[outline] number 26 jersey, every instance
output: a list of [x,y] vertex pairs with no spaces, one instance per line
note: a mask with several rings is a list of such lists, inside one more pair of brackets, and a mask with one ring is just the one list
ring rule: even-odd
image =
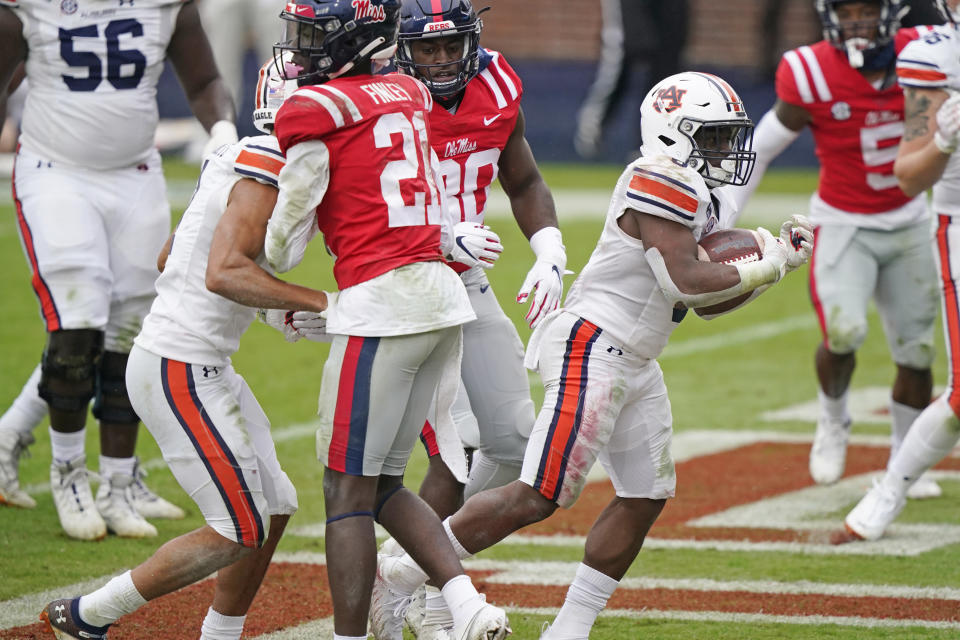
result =
[[21,145],[51,161],[103,170],[139,165],[152,154],[158,117],[156,90],[168,47],[183,0],[0,0],[0,5],[11,9],[23,24],[23,35],[29,50],[26,65],[30,86],[23,113]]

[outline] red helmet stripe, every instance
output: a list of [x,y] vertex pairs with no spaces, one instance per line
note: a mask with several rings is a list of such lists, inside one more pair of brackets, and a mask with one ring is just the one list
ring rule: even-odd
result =
[[443,5],[442,0],[431,0],[431,12],[433,15],[433,22],[440,22],[444,20],[443,14]]

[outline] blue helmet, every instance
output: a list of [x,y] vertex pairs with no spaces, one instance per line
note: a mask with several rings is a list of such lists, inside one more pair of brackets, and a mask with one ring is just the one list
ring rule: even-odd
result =
[[358,64],[366,60],[387,64],[395,52],[399,25],[400,0],[296,0],[287,3],[280,16],[286,23],[285,38],[274,46],[276,61],[289,60],[281,71],[285,79],[295,79],[301,84],[324,82],[344,74]]
[[[900,26],[901,19],[909,10],[905,0],[815,0],[816,8],[822,23],[824,39],[830,42],[838,49],[845,52],[852,67],[856,68],[873,69],[884,68],[893,63],[895,56],[892,45],[893,39]],[[863,25],[876,26],[877,32],[875,39],[871,40],[862,37],[852,38],[845,38],[836,10],[838,5],[860,1],[874,2],[880,6],[881,14],[875,25]]]
[[[470,80],[477,75],[479,68],[479,38],[482,28],[482,22],[478,17],[486,8],[477,13],[469,0],[403,0],[401,12],[399,42],[395,62],[398,70],[421,80],[435,97],[446,97],[455,95],[462,91]],[[430,38],[444,37],[462,35],[464,39],[463,53],[461,59],[453,63],[428,64],[418,64],[414,62],[411,47],[412,42]],[[429,69],[449,66],[457,64],[456,76],[450,80],[432,80]]]

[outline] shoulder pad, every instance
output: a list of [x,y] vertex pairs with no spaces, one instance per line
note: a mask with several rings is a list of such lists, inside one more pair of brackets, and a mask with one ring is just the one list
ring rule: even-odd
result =
[[899,84],[904,87],[933,89],[946,87],[950,84],[951,76],[956,76],[960,70],[956,57],[957,45],[956,34],[935,29],[926,35],[907,44],[898,55],[896,70]]
[[522,82],[516,73],[499,52],[491,50],[480,49],[481,58],[480,71],[478,75],[473,81],[479,81],[485,84],[492,94],[496,102],[498,108],[504,108],[520,100],[522,95]]
[[277,187],[279,174],[285,163],[285,158],[280,150],[278,140],[273,136],[255,136],[243,138],[235,145],[238,151],[233,162],[233,171],[243,177],[250,178],[262,183]]
[[624,193],[625,199],[623,205],[632,209],[675,221],[689,227],[696,226],[698,213],[701,203],[709,200],[709,192],[702,177],[691,168],[679,165],[672,159],[665,156],[658,156],[650,158],[639,158],[628,167],[629,177]]

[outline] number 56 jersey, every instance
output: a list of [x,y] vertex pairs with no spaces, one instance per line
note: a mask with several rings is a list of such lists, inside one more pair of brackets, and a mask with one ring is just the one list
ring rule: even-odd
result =
[[11,9],[23,24],[23,36],[30,50],[25,65],[30,84],[23,115],[21,142],[23,147],[49,160],[93,169],[106,170],[138,165],[148,158],[153,150],[157,117],[156,90],[168,47],[183,0],[0,0],[0,5]]

